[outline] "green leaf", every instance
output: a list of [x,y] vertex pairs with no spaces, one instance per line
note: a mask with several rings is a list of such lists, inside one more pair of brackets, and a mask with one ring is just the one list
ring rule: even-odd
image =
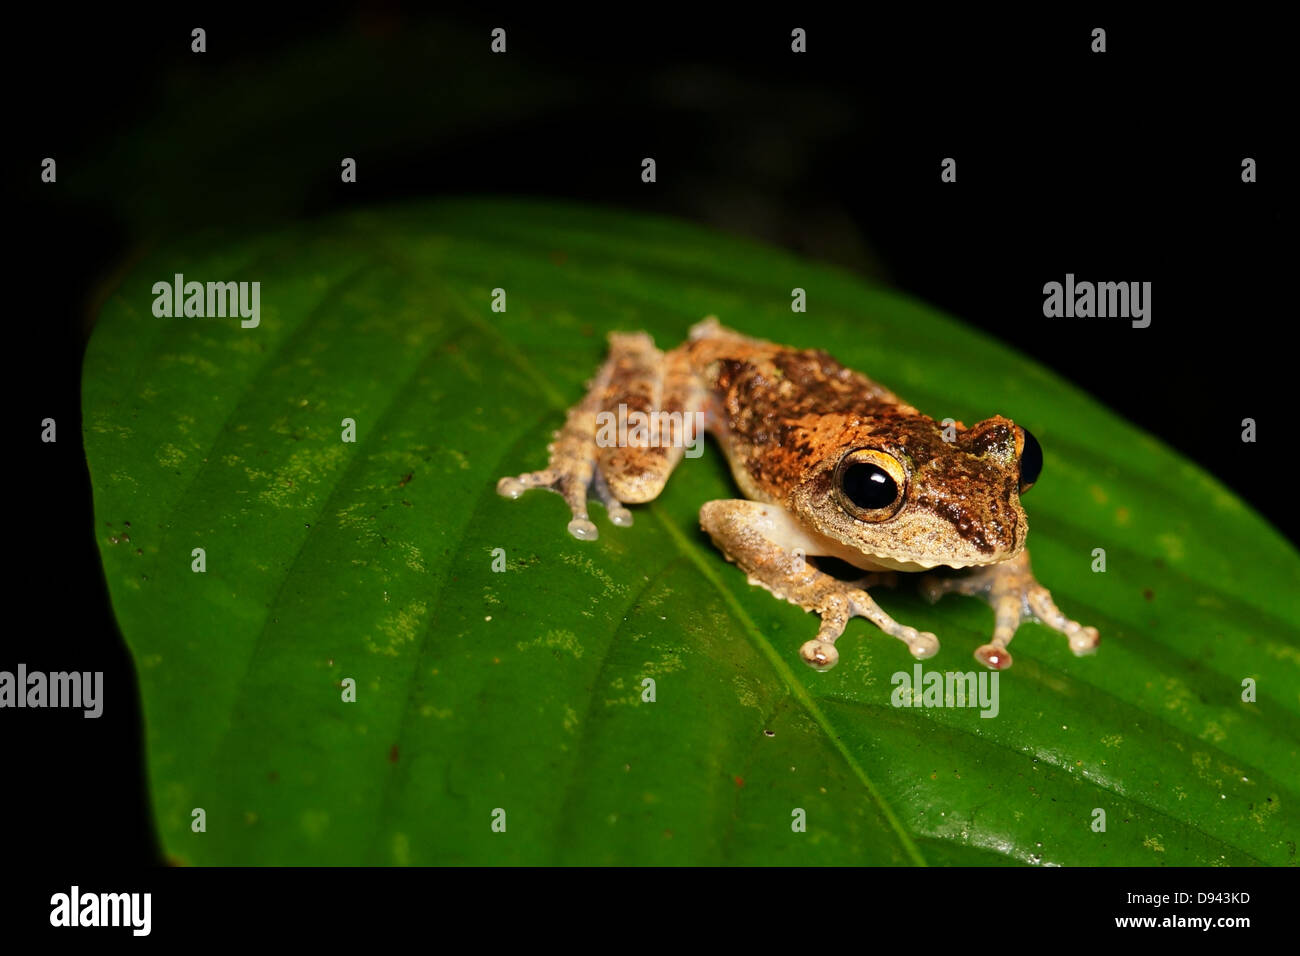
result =
[[[1299,827],[1300,627],[1295,596],[1300,558],[1281,536],[1213,479],[1053,375],[932,309],[833,269],[672,221],[544,203],[473,200],[371,211],[249,239],[210,238],[153,250],[106,300],[84,362],[84,421],[99,543],[115,613],[137,664],[146,722],[148,771],[160,840],[170,858],[201,864],[657,863],[1294,864]],[[707,313],[750,334],[830,351],[934,416],[973,421],[1001,412],[1033,430],[1046,449],[1043,478],[1026,499],[1035,569],[1067,614],[1101,629],[1098,654],[1075,659],[1060,636],[1036,624],[1020,629],[993,720],[972,709],[891,707],[892,674],[914,668],[904,646],[856,619],[840,642],[841,666],[823,675],[802,666],[796,649],[816,632],[816,618],[749,585],[697,529],[701,502],[737,495],[715,447],[681,466],[658,501],[636,508],[633,528],[613,528],[597,507],[598,542],[574,541],[561,498],[538,492],[510,502],[493,491],[497,477],[544,466],[546,444],[604,355],[607,330],[647,329],[667,348]],[[993,629],[987,605],[953,595],[930,607],[908,587],[876,595],[895,618],[939,635],[944,647],[926,669],[977,670],[970,654]],[[261,281],[261,326],[244,330],[235,318],[155,318],[153,283],[186,279]],[[808,289],[810,313],[791,315],[790,289]],[[508,312],[489,309],[496,287],[508,290]],[[1106,549],[1106,573],[1091,572],[1094,548]],[[656,680],[656,701],[641,702],[643,678]],[[191,831],[193,809],[206,811],[206,832]],[[340,440],[346,418],[356,420],[356,443]],[[193,548],[205,549],[206,572],[192,571]],[[806,811],[807,833],[792,832],[794,810]],[[1242,701],[1245,679],[1256,681],[1258,701]],[[506,572],[492,571],[495,548],[505,549]],[[347,678],[356,681],[356,703],[341,700]],[[1093,831],[1094,809],[1105,810],[1106,832]]]

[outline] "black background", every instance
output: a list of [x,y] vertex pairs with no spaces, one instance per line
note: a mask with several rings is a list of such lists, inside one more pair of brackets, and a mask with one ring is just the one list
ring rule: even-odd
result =
[[[1295,118],[1283,105],[1284,30],[1249,9],[1237,20],[1140,21],[1129,15],[822,15],[806,9],[719,17],[627,5],[595,15],[447,14],[441,19],[396,6],[318,6],[309,17],[263,9],[246,17],[209,12],[128,17],[41,10],[15,14],[7,44],[5,182],[13,187],[9,286],[18,290],[7,385],[19,432],[8,470],[19,491],[11,500],[9,631],[0,668],[105,670],[108,709],[96,722],[59,710],[3,713],[11,848],[39,862],[125,866],[159,861],[147,804],[133,666],[112,620],[94,541],[89,482],[80,445],[79,365],[98,288],[143,237],[218,224],[239,226],[412,196],[478,193],[540,194],[677,215],[881,277],[1014,345],[1200,463],[1283,529],[1292,525],[1283,388],[1295,377],[1294,304],[1284,300],[1282,183],[1290,173],[1278,139]],[[261,104],[236,102],[144,168],[112,167],[117,150],[169,102],[207,104],[238,76],[259,75],[292,50],[330,48],[332,82],[280,108],[294,140],[239,135],[243,116],[264,114]],[[1072,272],[1082,279],[1152,281],[1153,325],[1141,331],[1122,321],[1048,322],[1042,316],[1042,285]],[[501,81],[487,33],[506,26],[512,69],[560,91],[519,111],[486,106],[480,121],[445,127],[414,90],[473,105],[478,85]],[[394,47],[382,70],[347,55],[352,36],[371,50]],[[338,156],[360,156],[360,183],[338,184]],[[809,53],[789,53],[791,26],[808,29]],[[44,156],[59,159],[59,184],[38,182]],[[659,183],[640,182],[640,157],[657,157]],[[1089,52],[1091,27],[1108,28],[1108,53]],[[206,27],[209,53],[190,53],[190,28]],[[940,184],[939,161],[957,157],[958,183]],[[40,443],[38,422],[57,419],[59,443]],[[1259,421],[1259,443],[1240,442],[1243,417]],[[1258,160],[1259,183],[1241,183],[1241,159]],[[319,163],[297,167],[282,162],[289,146]],[[306,139],[293,117],[327,116]],[[382,124],[404,123],[399,135],[377,135]],[[238,202],[269,191],[283,202]]]

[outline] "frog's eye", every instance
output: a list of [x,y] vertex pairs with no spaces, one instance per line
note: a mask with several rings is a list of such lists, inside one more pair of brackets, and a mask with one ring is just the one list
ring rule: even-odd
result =
[[1042,448],[1036,438],[1027,430],[1023,428],[1018,428],[1017,441],[1017,456],[1019,463],[1019,491],[1022,495],[1036,482],[1041,473],[1043,463]]
[[906,485],[906,475],[899,461],[887,453],[874,449],[857,449],[845,455],[838,465],[835,477],[835,486],[842,502],[852,515],[861,520],[875,522],[886,520],[896,514],[903,502]]

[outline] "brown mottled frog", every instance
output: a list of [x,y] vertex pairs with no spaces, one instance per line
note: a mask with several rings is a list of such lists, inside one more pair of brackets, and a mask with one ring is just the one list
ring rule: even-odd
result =
[[[921,573],[922,594],[933,602],[947,592],[984,596],[996,612],[993,638],[974,653],[986,667],[1002,670],[1013,662],[1007,647],[1022,620],[1037,620],[1064,634],[1076,656],[1096,650],[1099,632],[1066,617],[1032,574],[1025,544],[1028,528],[1020,498],[1039,477],[1043,452],[1031,433],[1006,418],[994,416],[968,428],[958,422],[942,426],[864,375],[846,368],[823,351],[785,347],[739,334],[710,317],[692,327],[688,341],[664,354],[646,333],[611,334],[610,355],[550,446],[547,469],[500,479],[498,492],[513,499],[532,487],[561,493],[573,514],[568,531],[584,541],[598,537],[587,511],[589,492],[602,502],[615,526],[633,523],[626,505],[656,498],[703,426],[720,444],[744,499],[705,502],[699,522],[727,558],[745,571],[750,582],[821,616],[819,633],[800,648],[801,658],[818,670],[833,667],[839,656],[834,644],[851,617],[860,616],[906,643],[913,658],[930,659],[940,648],[936,636],[896,622],[879,607],[865,588],[895,581],[898,573]],[[817,556],[837,558],[867,573],[848,583],[815,567]],[[927,573],[944,567],[961,573]]]

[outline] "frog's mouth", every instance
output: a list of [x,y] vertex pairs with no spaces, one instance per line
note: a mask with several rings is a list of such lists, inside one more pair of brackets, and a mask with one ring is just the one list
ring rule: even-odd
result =
[[998,563],[1002,560],[976,563],[920,562],[913,560],[900,560],[882,556],[872,555],[860,555],[858,559],[852,563],[865,570],[874,571],[925,572],[938,567],[959,568],[975,567]]
[[1014,558],[1023,550],[1026,530],[1023,511],[1019,511],[1008,546],[1001,547],[962,535],[957,528],[937,515],[912,513],[895,520],[865,527],[845,515],[843,522],[820,533],[808,532],[813,542],[805,552],[811,555],[820,554],[832,556],[867,571],[925,572],[940,567],[959,569],[993,565]]
[[985,560],[966,561],[949,559],[945,560],[932,560],[872,554],[861,551],[847,545],[827,539],[828,543],[825,553],[867,571],[925,572],[941,567],[957,569],[986,566],[1000,563],[1018,554],[1019,550],[1010,554],[996,554]]

